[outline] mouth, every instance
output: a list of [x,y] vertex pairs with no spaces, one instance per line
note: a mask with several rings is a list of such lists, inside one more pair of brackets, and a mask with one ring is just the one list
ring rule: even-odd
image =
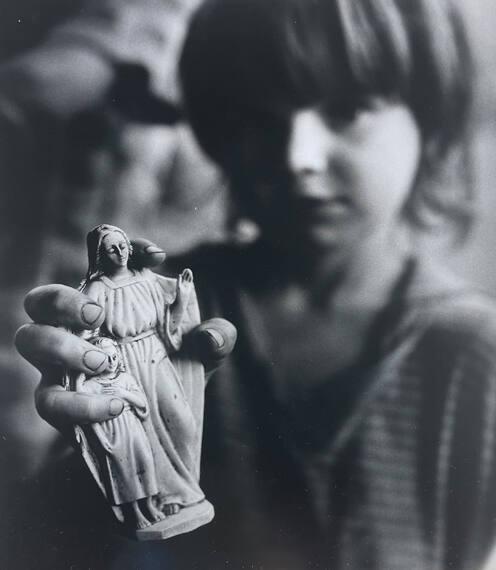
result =
[[347,196],[337,196],[332,198],[320,199],[305,199],[299,202],[296,209],[300,219],[308,222],[321,223],[336,223],[348,217],[352,209],[352,202]]
[[286,229],[290,231],[292,238],[300,243],[311,247],[313,251],[323,249],[328,251],[346,243],[350,234],[355,225],[357,210],[351,199],[346,196],[340,195],[323,198],[310,198],[306,197],[295,200],[291,209],[290,222],[286,224]]

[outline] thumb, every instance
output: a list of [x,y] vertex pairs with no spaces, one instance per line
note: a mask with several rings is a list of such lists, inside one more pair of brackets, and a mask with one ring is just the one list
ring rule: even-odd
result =
[[111,396],[82,394],[65,390],[62,386],[54,385],[50,386],[40,386],[36,393],[36,407],[41,417],[56,428],[69,425],[101,422],[115,418],[123,411],[124,404],[121,399]]
[[207,371],[218,366],[222,360],[226,357],[233,351],[237,337],[237,331],[234,325],[225,319],[221,318],[213,318],[203,322],[190,332],[188,341],[195,355],[204,365]]
[[132,241],[133,250],[132,261],[134,266],[139,269],[146,267],[153,267],[162,264],[166,257],[165,251],[152,242],[145,239],[141,238]]

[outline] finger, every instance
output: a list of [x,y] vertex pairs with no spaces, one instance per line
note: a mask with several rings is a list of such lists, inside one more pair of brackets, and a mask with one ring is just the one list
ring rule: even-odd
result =
[[189,269],[184,269],[181,275],[184,281],[188,282],[192,282],[193,280],[193,274],[191,270]]
[[49,386],[42,382],[36,392],[35,400],[37,409],[40,416],[55,427],[59,428],[71,424],[80,424],[100,422],[115,418],[122,412],[124,404],[121,399],[110,396],[91,395],[68,391],[61,386],[53,385]]
[[17,349],[23,357],[36,367],[43,372],[46,365],[58,365],[90,375],[94,375],[102,372],[108,367],[108,356],[88,342],[64,329],[40,324],[25,324],[17,332],[15,342]]
[[25,309],[29,316],[36,322],[49,325],[61,326],[77,330],[96,328],[101,325],[105,317],[103,308],[86,295],[72,288],[62,285],[47,285],[36,288],[29,292],[25,299]]
[[139,268],[148,267],[153,267],[162,264],[166,257],[165,251],[149,240],[141,239],[132,240],[133,252],[132,259],[135,266]]
[[226,320],[221,318],[213,318],[202,323],[190,332],[188,342],[190,342],[195,356],[200,359],[208,371],[218,366],[224,358],[230,354],[234,348],[237,337],[237,331],[233,324]]

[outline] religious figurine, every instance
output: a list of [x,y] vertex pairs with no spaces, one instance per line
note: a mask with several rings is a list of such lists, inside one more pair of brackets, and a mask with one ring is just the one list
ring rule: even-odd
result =
[[[139,540],[162,539],[192,530],[211,521],[214,515],[213,507],[206,499],[199,485],[199,479],[205,378],[202,364],[196,360],[176,357],[183,335],[200,323],[199,309],[194,288],[192,272],[187,268],[175,279],[163,277],[147,269],[135,269],[130,262],[132,247],[127,235],[119,228],[103,223],[90,231],[87,236],[88,256],[88,271],[80,289],[105,309],[105,320],[100,329],[89,333],[95,336],[104,336],[114,340],[126,371],[138,382],[145,395],[149,412],[142,425],[152,451],[158,492],[154,495],[153,504],[165,515],[164,519],[144,528],[137,528],[136,536]],[[87,428],[76,426],[76,436],[87,464],[100,487],[110,501],[103,478],[104,468],[92,447]],[[75,389],[80,380],[72,378],[66,383],[70,389]],[[117,508],[113,508],[118,520],[124,521],[123,513]]]
[[93,344],[108,355],[109,364],[105,372],[95,377],[88,377],[79,382],[75,389],[79,392],[96,395],[111,395],[124,401],[124,409],[120,415],[104,422],[91,424],[91,429],[95,437],[94,452],[99,459],[107,497],[112,505],[121,507],[123,516],[129,525],[142,529],[165,518],[165,514],[157,507],[155,498],[159,495],[152,450],[142,423],[149,415],[148,404],[143,390],[138,384],[135,378],[126,372],[119,354],[117,343],[110,338],[97,337],[90,340]]

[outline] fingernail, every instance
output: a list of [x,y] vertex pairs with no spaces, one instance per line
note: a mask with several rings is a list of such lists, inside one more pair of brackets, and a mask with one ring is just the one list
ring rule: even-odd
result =
[[163,254],[167,253],[158,247],[159,246],[154,245],[150,245],[145,248],[145,252],[149,254],[161,253]]
[[118,399],[112,399],[110,403],[109,410],[109,411],[112,416],[116,416],[118,415],[122,412],[123,408],[123,404],[122,400]]
[[84,354],[83,361],[86,367],[92,371],[96,371],[101,368],[104,363],[108,361],[107,355],[101,352],[94,350],[89,350]]
[[213,329],[205,329],[205,331],[214,341],[217,346],[217,348],[221,348],[224,346],[225,342],[224,338],[217,330]]
[[82,318],[88,325],[92,326],[100,317],[102,313],[102,307],[96,304],[92,303],[88,303],[82,307]]

